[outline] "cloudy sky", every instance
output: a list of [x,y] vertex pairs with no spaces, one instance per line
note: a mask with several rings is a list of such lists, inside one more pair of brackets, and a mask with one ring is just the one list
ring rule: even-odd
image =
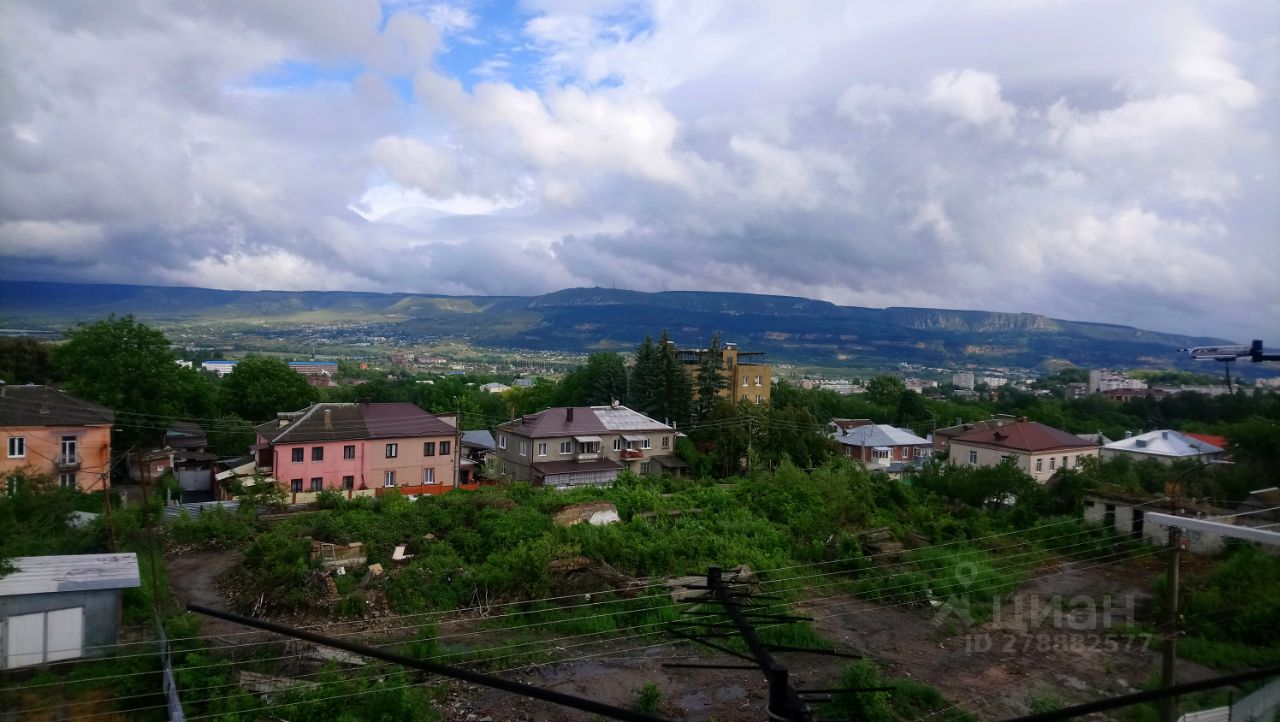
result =
[[521,1],[316,0],[5,0],[0,15],[0,278],[138,283],[248,289],[325,289],[521,295],[590,284],[642,290],[703,289],[803,295],[853,305],[905,305],[1031,312],[1168,330],[1280,341],[1280,2],[949,0],[935,2]]

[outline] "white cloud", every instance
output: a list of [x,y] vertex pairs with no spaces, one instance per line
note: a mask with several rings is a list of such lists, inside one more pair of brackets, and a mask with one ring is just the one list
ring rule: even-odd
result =
[[469,2],[228,2],[65,6],[28,0],[3,4],[1,22],[24,32],[6,36],[0,127],[0,270],[5,276],[261,287],[377,288],[448,292],[532,293],[588,282],[647,289],[700,288],[806,294],[845,303],[918,304],[1023,311],[1245,337],[1279,333],[1280,228],[1274,205],[1280,161],[1280,10],[1267,4],[1173,5],[1161,2],[783,3],[530,0],[500,28]]
[[972,69],[941,73],[930,80],[926,100],[927,104],[936,109],[951,114],[976,126],[993,125],[1007,130],[1016,113],[1016,108],[1002,99],[1000,81],[992,74]]

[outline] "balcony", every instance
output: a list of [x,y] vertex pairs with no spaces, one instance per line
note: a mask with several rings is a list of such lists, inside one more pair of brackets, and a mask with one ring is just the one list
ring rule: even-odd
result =
[[82,460],[80,454],[62,454],[54,458],[54,466],[59,471],[70,471],[77,470],[81,467]]
[[642,459],[644,454],[643,450],[637,449],[625,449],[620,451],[621,459]]
[[600,461],[601,455],[599,452],[580,452],[575,455],[575,461],[580,462]]

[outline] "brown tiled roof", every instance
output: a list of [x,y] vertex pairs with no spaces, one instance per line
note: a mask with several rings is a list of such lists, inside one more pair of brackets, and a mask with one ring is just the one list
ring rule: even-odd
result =
[[264,423],[256,427],[258,433],[274,444],[363,439],[458,435],[455,428],[411,403],[362,404],[348,403],[318,403],[302,411],[282,426],[279,420]]
[[1027,452],[1037,452],[1060,449],[1083,448],[1096,448],[1095,444],[1086,441],[1068,432],[1033,421],[1016,421],[993,427],[974,431],[954,437],[952,443],[968,443]]
[[112,424],[114,420],[114,412],[108,408],[44,385],[0,385],[0,427],[41,426],[84,426]]
[[[526,415],[519,419],[499,425],[497,429],[516,435],[531,438],[537,438],[609,434],[610,430],[599,420],[591,407],[555,407],[533,414]],[[573,415],[570,421],[570,411]]]
[[573,473],[581,473],[599,471],[618,470],[622,469],[621,464],[607,458],[589,462],[561,461],[538,463],[532,465],[533,470],[544,476],[551,475]]

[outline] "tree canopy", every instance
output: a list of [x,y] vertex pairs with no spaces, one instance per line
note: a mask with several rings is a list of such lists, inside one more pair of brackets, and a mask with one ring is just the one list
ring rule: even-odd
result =
[[291,369],[286,362],[274,358],[261,356],[250,356],[238,363],[222,381],[219,388],[219,402],[223,410],[253,422],[263,422],[274,418],[278,412],[299,410],[316,401],[318,397],[317,390],[309,385],[305,377]]
[[121,430],[119,440],[127,446],[157,443],[170,420],[180,416],[208,417],[214,410],[212,387],[196,372],[179,366],[164,334],[136,321],[132,316],[112,317],[91,324],[83,325],[68,334],[67,341],[56,348],[53,357],[57,372],[71,393],[111,408],[117,413],[117,425]]

